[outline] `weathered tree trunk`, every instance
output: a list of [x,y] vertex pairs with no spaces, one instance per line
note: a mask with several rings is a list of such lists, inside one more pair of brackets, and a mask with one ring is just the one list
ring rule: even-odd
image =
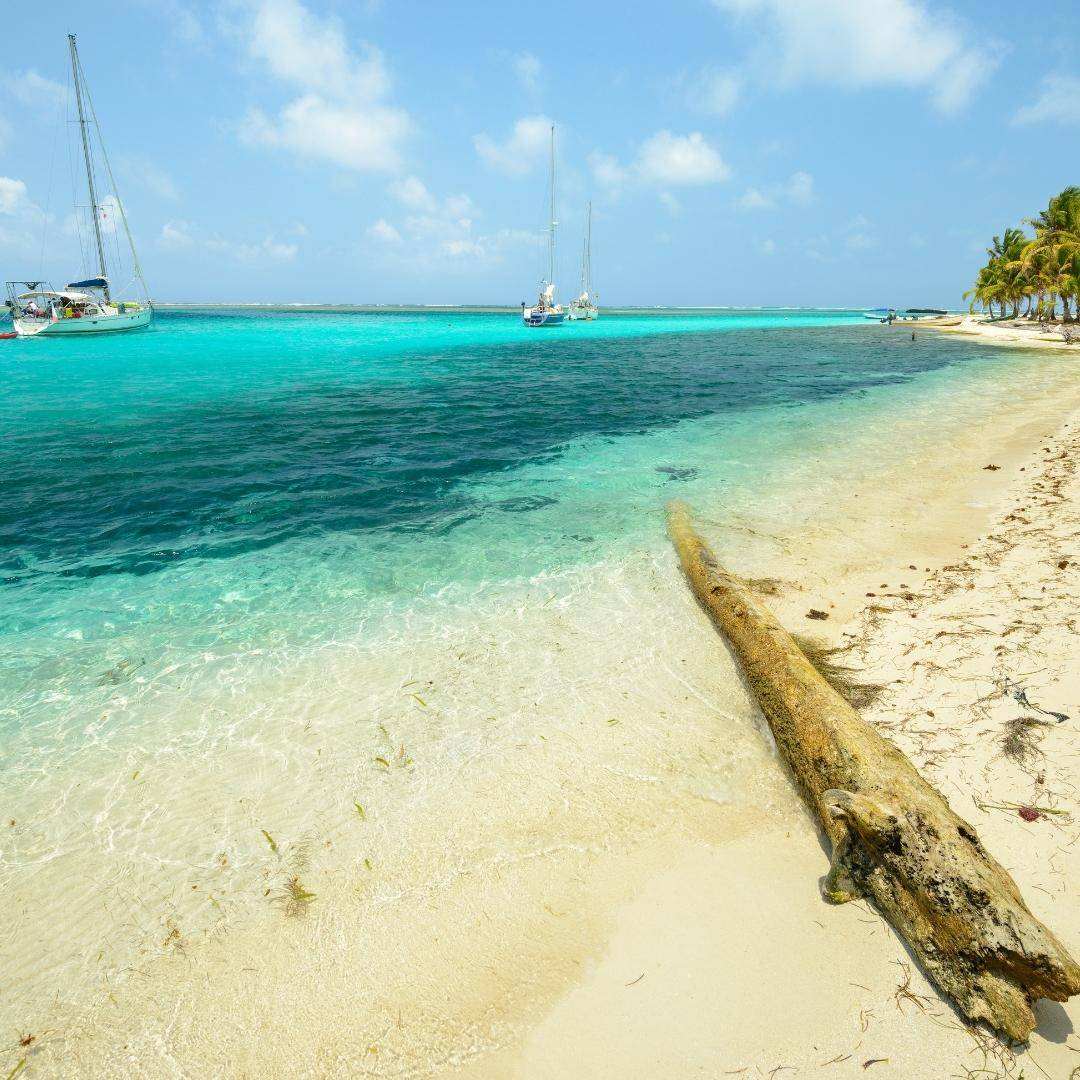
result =
[[871,898],[916,955],[929,976],[971,1021],[984,1021],[1012,1039],[1023,1042],[1035,1026],[1032,1004],[1042,997],[1063,1001],[1080,991],[1080,968],[1049,930],[1029,912],[1012,877],[986,852],[972,827],[952,812],[944,798],[920,776],[907,757],[861,718],[820,675],[776,619],[750,595],[743,584],[723,570],[693,527],[686,507],[672,503],[668,518],[670,534],[694,593],[730,645],[771,728],[779,748],[832,844],[832,865],[823,887],[827,898],[840,903],[863,896]]

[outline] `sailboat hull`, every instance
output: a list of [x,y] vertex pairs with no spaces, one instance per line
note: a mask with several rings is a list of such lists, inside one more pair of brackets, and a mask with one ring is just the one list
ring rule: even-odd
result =
[[567,314],[563,311],[524,309],[522,317],[526,326],[535,327],[545,327],[561,325],[566,321]]
[[571,306],[568,317],[572,321],[593,321],[597,319],[598,315],[598,310],[594,307],[575,307]]
[[58,319],[53,321],[19,318],[14,319],[14,330],[19,337],[50,337],[84,335],[128,331],[148,327],[152,321],[152,308],[146,307],[134,312],[101,315],[81,318]]

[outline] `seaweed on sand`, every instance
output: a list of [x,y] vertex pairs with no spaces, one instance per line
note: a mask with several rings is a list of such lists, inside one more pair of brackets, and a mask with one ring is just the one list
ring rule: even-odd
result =
[[868,708],[886,689],[885,684],[864,682],[855,677],[856,669],[838,662],[835,658],[846,650],[840,647],[830,646],[817,639],[793,633],[793,638],[814,667],[829,684],[855,709]]
[[1004,726],[1004,732],[1000,741],[1001,750],[1007,758],[1021,766],[1031,765],[1040,755],[1039,743],[1047,725],[1042,722],[1028,717],[1018,716],[1007,721]]
[[316,899],[316,894],[308,890],[297,874],[287,880],[281,890],[272,897],[272,902],[279,904],[287,917],[297,917],[305,915],[312,902]]

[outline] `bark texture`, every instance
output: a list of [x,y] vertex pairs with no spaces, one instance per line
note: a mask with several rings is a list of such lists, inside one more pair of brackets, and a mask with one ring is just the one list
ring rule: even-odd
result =
[[693,591],[729,644],[797,782],[832,843],[832,864],[823,889],[828,899],[838,903],[864,896],[872,900],[910,947],[928,975],[970,1021],[983,1021],[1015,1041],[1025,1041],[1035,1025],[1033,1003],[1042,997],[1063,1001],[1080,992],[1080,968],[1053,934],[1028,909],[1014,880],[983,847],[973,827],[953,813],[944,798],[922,778],[907,757],[865,721],[823,678],[772,615],[750,595],[743,583],[723,570],[693,526],[687,507],[673,503],[668,510],[669,532]]

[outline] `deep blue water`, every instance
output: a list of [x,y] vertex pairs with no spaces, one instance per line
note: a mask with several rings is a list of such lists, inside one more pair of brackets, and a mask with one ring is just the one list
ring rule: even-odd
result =
[[[838,315],[608,316],[592,326],[528,332],[505,314],[338,314],[165,312],[150,332],[117,338],[58,342],[30,341],[5,348],[0,454],[0,568],[6,588],[21,591],[63,576],[146,574],[184,559],[225,559],[305,535],[435,529],[478,509],[463,482],[551,457],[570,441],[646,432],[693,417],[758,407],[787,408],[908,379],[955,360],[955,351],[861,325],[844,326]],[[482,508],[497,514],[531,509],[527,500]]]

